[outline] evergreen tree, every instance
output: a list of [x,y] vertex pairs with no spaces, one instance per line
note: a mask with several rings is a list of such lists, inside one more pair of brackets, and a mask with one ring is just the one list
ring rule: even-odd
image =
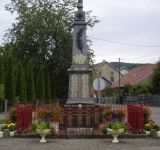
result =
[[51,96],[52,102],[54,102],[56,98],[56,93],[55,84],[55,80],[53,76],[51,78]]
[[40,67],[37,79],[36,90],[36,98],[37,98],[42,101],[44,102],[45,93],[44,86],[44,78],[43,69],[41,68]]
[[160,61],[158,62],[157,62],[156,66],[153,71],[153,73],[151,79],[151,83],[154,95],[155,94],[160,94]]
[[27,99],[26,90],[26,85],[25,74],[23,70],[23,76],[22,74],[23,78],[23,81],[24,85],[23,83],[24,89],[24,103],[27,103]]
[[47,67],[44,67],[43,72],[44,70],[44,78],[45,92],[45,101],[46,103],[50,103],[51,97],[51,91],[50,87],[51,89],[50,84],[50,79],[49,72]]
[[0,84],[4,84],[4,69],[3,65],[2,56],[0,56]]
[[15,91],[14,78],[13,63],[12,57],[10,54],[7,59],[7,64],[6,68],[7,67],[6,71],[5,82],[5,99],[9,99],[8,100],[9,107],[10,106],[14,104]]
[[32,103],[34,101],[35,97],[35,91],[34,87],[33,72],[32,62],[33,61],[29,60],[27,71],[26,87],[27,98],[27,102],[30,103]]
[[17,71],[16,87],[16,97],[19,97],[19,101],[22,103],[26,103],[25,94],[25,87],[24,83],[25,85],[24,80],[24,72],[23,71],[21,62],[19,60]]

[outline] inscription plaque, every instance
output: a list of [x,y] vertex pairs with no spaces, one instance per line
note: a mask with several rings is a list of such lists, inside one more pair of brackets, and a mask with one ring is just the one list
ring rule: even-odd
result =
[[75,105],[65,105],[62,108],[64,112],[60,119],[60,127],[91,127],[98,127],[100,123],[101,121],[102,123],[101,110],[100,108],[97,108],[93,105],[73,104]]

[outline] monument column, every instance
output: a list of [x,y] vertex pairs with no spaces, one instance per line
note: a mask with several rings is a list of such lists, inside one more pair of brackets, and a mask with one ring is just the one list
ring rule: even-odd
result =
[[83,0],[78,0],[78,4],[77,5],[78,11],[75,12],[73,25],[74,27],[73,41],[72,58],[72,65],[70,69],[68,69],[69,75],[69,89],[68,98],[66,104],[73,104],[77,103],[90,104],[94,104],[94,102],[91,95],[91,88],[90,77],[92,70],[89,68],[88,63],[87,57],[86,42],[86,28],[87,24],[85,21],[85,13],[83,10]]

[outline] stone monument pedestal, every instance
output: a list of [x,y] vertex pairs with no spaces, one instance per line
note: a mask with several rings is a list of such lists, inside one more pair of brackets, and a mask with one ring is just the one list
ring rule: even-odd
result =
[[85,21],[85,13],[83,10],[83,1],[81,0],[82,1],[78,1],[77,7],[78,9],[79,10],[75,12],[74,16],[74,20],[73,24],[74,28],[73,40],[72,59],[72,65],[70,69],[68,69],[69,75],[69,92],[67,102],[66,104],[81,104],[79,103],[86,104],[94,104],[94,103],[91,92],[91,88],[90,77],[92,71],[93,70],[89,68],[88,63],[86,38],[86,28],[87,24]]

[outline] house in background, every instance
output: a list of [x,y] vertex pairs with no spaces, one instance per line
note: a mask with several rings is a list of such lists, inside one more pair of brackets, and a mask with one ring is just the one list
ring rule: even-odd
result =
[[[118,80],[119,80],[119,71],[113,66],[109,63],[107,61],[103,60],[103,62],[96,64],[95,64],[94,68],[98,76],[99,72],[100,72],[102,77],[106,82],[107,85],[111,85]],[[120,79],[123,75],[122,72],[121,74],[120,72]]]
[[[125,66],[121,67],[120,68],[120,72],[123,76],[127,74],[130,70]],[[118,70],[119,72],[119,68],[115,68]]]
[[[156,66],[156,64],[148,64],[150,65],[145,65],[136,67],[131,70],[125,75],[121,78],[120,79],[120,87],[123,88],[126,82],[127,84],[127,82],[133,85],[135,84],[142,83],[148,83],[150,79],[151,75],[153,72],[153,70]],[[112,87],[119,87],[119,81],[116,81],[116,82],[112,84]]]

